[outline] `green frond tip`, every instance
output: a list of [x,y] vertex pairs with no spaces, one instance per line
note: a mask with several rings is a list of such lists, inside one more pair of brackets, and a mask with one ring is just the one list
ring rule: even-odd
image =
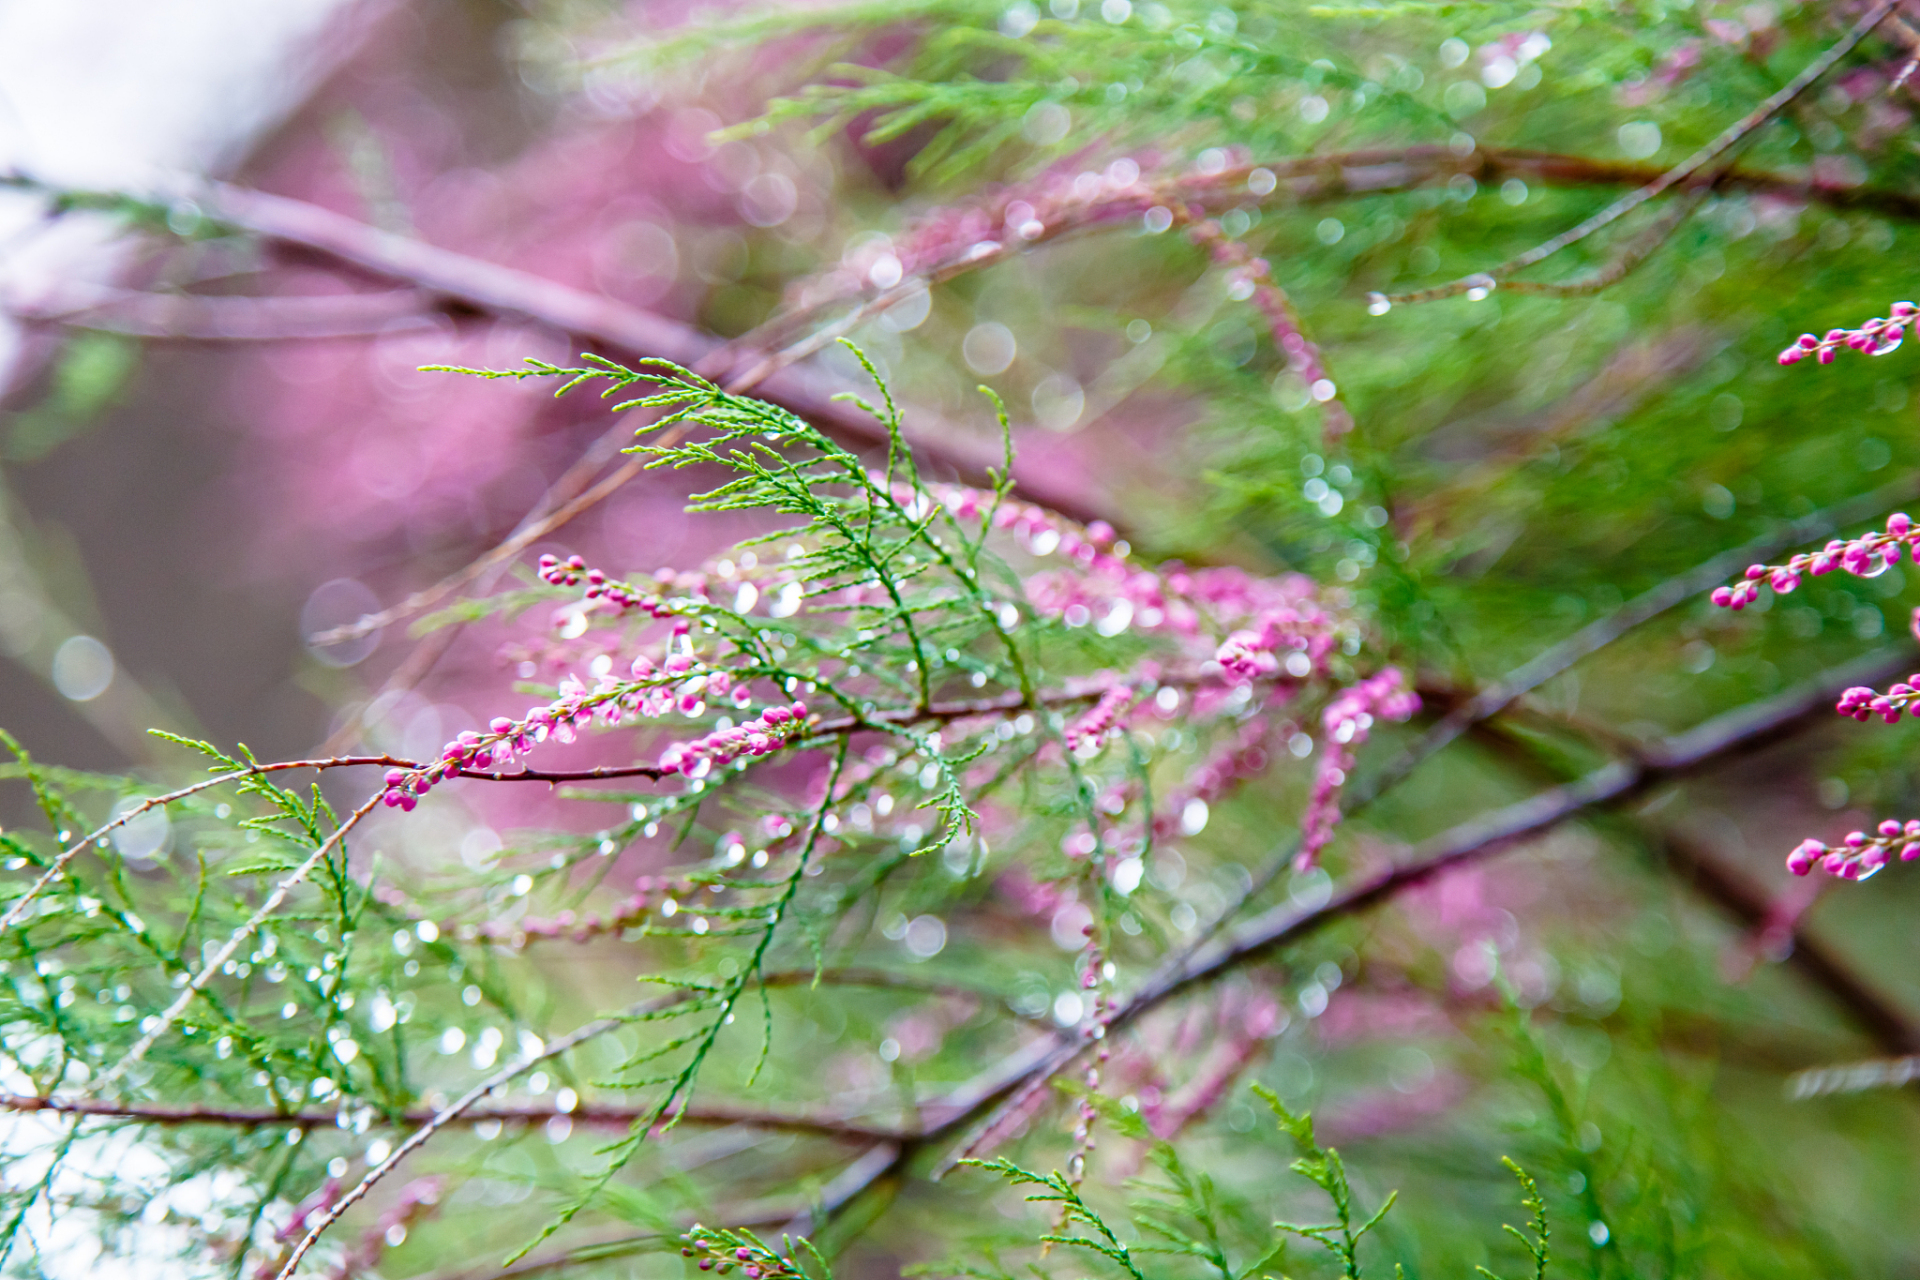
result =
[[[1535,1179],[1510,1157],[1502,1156],[1501,1163],[1520,1181],[1523,1191],[1522,1206],[1529,1211],[1531,1235],[1510,1224],[1503,1224],[1503,1229],[1519,1241],[1534,1261],[1533,1280],[1544,1280],[1550,1257],[1550,1233],[1545,1204]],[[1484,1266],[1476,1266],[1475,1271],[1491,1280],[1503,1279]]]
[[1256,1084],[1251,1087],[1274,1111],[1281,1129],[1288,1134],[1302,1153],[1290,1166],[1294,1172],[1314,1183],[1329,1197],[1335,1211],[1335,1222],[1312,1225],[1274,1222],[1274,1229],[1317,1242],[1340,1260],[1344,1280],[1358,1280],[1361,1275],[1357,1255],[1359,1241],[1379,1224],[1397,1201],[1397,1191],[1389,1193],[1378,1209],[1360,1225],[1354,1225],[1355,1206],[1353,1194],[1337,1149],[1320,1147],[1315,1138],[1310,1114],[1291,1112],[1273,1091]]

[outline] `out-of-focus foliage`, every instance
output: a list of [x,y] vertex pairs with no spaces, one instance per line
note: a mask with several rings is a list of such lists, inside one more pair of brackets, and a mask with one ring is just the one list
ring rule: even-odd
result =
[[[248,1276],[286,1251],[329,1178],[350,1185],[461,1091],[611,1009],[626,1023],[506,1085],[479,1123],[448,1128],[334,1230],[316,1266],[352,1269],[363,1238],[381,1274],[479,1275],[593,1196],[535,1259],[584,1275],[658,1275],[701,1260],[786,1276],[945,1275],[1454,1275],[1890,1275],[1919,1257],[1910,1089],[1789,1098],[1794,1072],[1920,1047],[1911,868],[1806,896],[1779,866],[1795,840],[1920,813],[1908,726],[1848,732],[1815,717],[1766,750],[1739,751],[1306,934],[1116,1030],[1093,1086],[1078,1065],[998,1133],[992,1168],[946,1166],[977,1132],[916,1141],[1048,1031],[1087,1018],[1083,930],[1100,926],[1113,993],[1140,990],[1221,912],[1311,911],[1424,840],[1812,679],[1865,651],[1908,649],[1905,566],[1866,580],[1838,575],[1736,615],[1693,597],[1604,645],[1350,815],[1321,869],[1286,874],[1308,778],[1289,733],[1137,861],[1126,893],[1084,879],[1075,823],[1106,789],[1011,767],[986,790],[1002,837],[912,856],[943,820],[908,808],[933,795],[964,826],[941,746],[840,761],[870,772],[846,798],[831,859],[787,861],[751,901],[793,893],[805,929],[749,956],[719,935],[758,924],[717,886],[827,817],[800,775],[737,784],[733,810],[649,783],[563,787],[571,811],[497,834],[447,786],[330,858],[121,1082],[143,1106],[326,1114],[326,1123],[158,1124],[32,1116],[7,1134],[8,1266],[30,1275],[47,1203],[135,1255]],[[1858,12],[1807,5],[1329,5],[944,2],[792,11],[637,34],[624,16],[560,5],[518,28],[530,82],[639,93],[721,178],[740,159],[809,182],[810,213],[738,229],[698,319],[737,337],[838,272],[862,295],[891,287],[915,233],[1131,163],[1151,179],[1253,170],[1213,219],[1271,265],[1356,425],[1329,439],[1323,405],[1262,317],[1188,237],[1137,216],[1046,242],[850,327],[915,428],[934,421],[998,451],[974,385],[998,390],[1044,468],[1080,474],[1143,559],[1312,576],[1380,657],[1418,675],[1430,722],[1523,663],[1713,556],[1838,507],[1857,524],[1920,496],[1911,353],[1783,370],[1773,354],[1796,333],[1856,322],[1911,294],[1920,212],[1912,99],[1888,88],[1908,52],[1889,27],[1747,140],[1736,169],[1619,282],[1585,297],[1490,294],[1370,309],[1368,299],[1484,272],[1568,228],[1720,133],[1837,40]],[[78,858],[5,941],[0,1006],[11,1093],[83,1096],[258,907],[265,886],[322,845],[345,796],[254,781],[197,794]],[[758,674],[786,680],[869,667],[850,703],[924,700],[933,675],[1022,687],[991,616],[922,646],[883,620],[834,651],[796,622]],[[503,617],[521,682],[475,720],[551,699],[553,674],[592,663],[603,633],[547,624],[576,597],[529,580],[433,622]],[[51,770],[20,756],[6,776],[33,783],[42,818],[4,833],[12,894],[119,801],[178,783]],[[1222,737],[1181,708],[1109,747],[1100,765],[1150,797],[1179,790]],[[121,391],[122,347],[75,346],[38,416],[82,420]],[[1523,275],[1558,281],[1605,269],[1675,210],[1673,195]],[[1058,673],[1136,662],[1135,639],[1036,624],[1027,654]],[[636,1070],[693,1044],[702,1066],[694,1113],[648,1135],[664,1083]],[[761,645],[764,585],[709,615]],[[644,875],[651,926],[624,923],[614,865]],[[1381,732],[1355,781],[1379,775],[1414,733]],[[918,543],[909,503],[882,520],[892,551]],[[607,567],[645,582],[652,548],[629,542]],[[10,450],[53,448],[36,415],[16,421]],[[1016,755],[1061,729],[1042,720],[999,736]],[[680,453],[695,490],[711,489],[716,457]],[[732,552],[714,590],[762,581]],[[695,993],[651,1005],[634,978]],[[819,368],[861,374],[836,347]]]

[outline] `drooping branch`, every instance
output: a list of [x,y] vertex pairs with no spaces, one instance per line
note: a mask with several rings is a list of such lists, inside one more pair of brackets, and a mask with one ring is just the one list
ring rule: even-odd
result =
[[1684,161],[1566,231],[1495,267],[1436,287],[1388,296],[1388,303],[1426,302],[1490,288],[1494,283],[1553,256],[1613,224],[1647,202],[1689,182],[1783,110],[1858,45],[1894,12],[1901,0],[1879,0],[1842,37],[1779,90]]
[[[1820,989],[1885,1051],[1891,1054],[1920,1052],[1920,1027],[1891,998],[1868,982],[1833,948],[1797,916],[1790,921],[1783,940],[1788,949],[1783,961]],[[1777,904],[1768,893],[1697,836],[1665,828],[1649,834],[1654,844],[1690,887],[1750,929],[1765,929],[1777,918]]]
[[226,296],[94,288],[37,303],[14,300],[0,301],[0,309],[22,321],[174,341],[221,342],[277,342],[376,337],[433,325],[437,299],[420,289],[404,288],[372,293],[278,296]]
[[[1821,990],[1886,1052],[1900,1055],[1920,1049],[1920,1027],[1900,1008],[1898,1002],[1878,990],[1809,927],[1803,911],[1810,899],[1800,897],[1798,907],[1782,901],[1715,849],[1708,838],[1682,824],[1661,822],[1649,816],[1625,813],[1619,819],[1693,891],[1754,934],[1753,945],[1776,944],[1782,948],[1784,962]],[[1474,726],[1477,735],[1523,766],[1531,776],[1558,774],[1558,770],[1543,756],[1535,740],[1510,731],[1508,723],[1498,720]]]
[[1905,647],[1848,664],[1766,701],[1737,709],[1643,750],[1637,757],[1604,766],[1580,779],[1466,823],[1424,843],[1393,868],[1338,893],[1318,909],[1276,907],[1229,932],[1195,954],[1179,955],[1118,1005],[1109,1023],[1028,1047],[969,1086],[968,1100],[926,1111],[944,1117],[903,1150],[902,1161],[921,1148],[945,1147],[959,1138],[962,1153],[994,1129],[997,1116],[1019,1106],[1107,1034],[1115,1033],[1172,999],[1271,955],[1329,926],[1378,907],[1445,872],[1494,856],[1582,814],[1632,799],[1656,785],[1690,776],[1767,745],[1825,711],[1839,690],[1874,673],[1900,670],[1914,659]]

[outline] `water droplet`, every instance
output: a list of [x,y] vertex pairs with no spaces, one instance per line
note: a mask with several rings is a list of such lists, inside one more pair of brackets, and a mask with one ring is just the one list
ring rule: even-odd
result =
[[1368,295],[1368,311],[1370,315],[1379,316],[1387,314],[1391,309],[1392,303],[1383,293],[1373,292]]
[[1875,578],[1885,573],[1889,567],[1888,561],[1882,552],[1874,552],[1867,557],[1860,570],[1855,576],[1863,578]]
[[1479,273],[1467,278],[1466,296],[1473,301],[1483,300],[1488,297],[1496,286],[1496,281],[1489,274]]

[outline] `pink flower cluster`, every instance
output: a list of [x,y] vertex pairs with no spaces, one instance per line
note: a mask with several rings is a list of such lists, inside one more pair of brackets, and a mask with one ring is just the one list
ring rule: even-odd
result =
[[1874,356],[1887,354],[1901,346],[1906,328],[1920,316],[1920,307],[1911,302],[1902,301],[1891,304],[1889,317],[1876,317],[1854,329],[1835,328],[1828,331],[1824,338],[1816,338],[1812,333],[1804,334],[1778,355],[1780,365],[1794,365],[1812,354],[1820,364],[1832,363],[1838,349],[1845,347]]
[[1890,819],[1881,822],[1873,836],[1859,830],[1849,833],[1839,845],[1830,847],[1814,838],[1803,841],[1787,858],[1787,867],[1795,875],[1806,876],[1816,863],[1829,873],[1843,879],[1862,880],[1871,877],[1889,862],[1896,850],[1901,861],[1912,861],[1920,857],[1920,819],[1903,823]]
[[1803,575],[1820,576],[1839,569],[1858,577],[1873,578],[1901,560],[1906,548],[1920,548],[1920,532],[1906,513],[1896,513],[1888,517],[1886,531],[1867,534],[1851,540],[1831,540],[1819,551],[1795,554],[1785,565],[1750,565],[1742,580],[1731,586],[1716,587],[1711,598],[1715,604],[1738,611],[1757,599],[1762,581],[1781,594],[1791,593],[1800,583]]
[[1294,865],[1302,871],[1314,863],[1320,850],[1330,842],[1341,817],[1337,802],[1360,745],[1365,742],[1376,719],[1403,721],[1419,711],[1421,703],[1397,668],[1389,667],[1337,695],[1323,713],[1327,749],[1315,777],[1303,823],[1302,844]]
[[1863,722],[1878,714],[1889,724],[1897,723],[1903,713],[1914,710],[1920,703],[1920,673],[1914,673],[1906,682],[1896,683],[1884,695],[1867,686],[1852,687],[1844,691],[1836,707],[1839,713]]
[[1323,436],[1329,443],[1345,435],[1354,426],[1351,414],[1337,398],[1337,388],[1323,364],[1318,346],[1305,336],[1287,293],[1272,279],[1271,262],[1257,255],[1243,243],[1226,235],[1217,221],[1207,220],[1190,224],[1187,235],[1198,245],[1207,249],[1215,262],[1228,270],[1229,294],[1237,299],[1250,299],[1265,320],[1278,350],[1287,358],[1289,368],[1306,386],[1312,399],[1323,405]]
[[661,755],[658,766],[663,773],[702,777],[714,766],[725,765],[740,756],[763,756],[778,750],[805,727],[808,709],[803,702],[796,701],[789,706],[771,706],[759,716],[740,725],[719,729],[698,739],[671,744]]
[[1318,669],[1333,640],[1324,628],[1324,615],[1315,610],[1304,611],[1288,605],[1263,610],[1255,627],[1234,631],[1217,649],[1214,658],[1231,682],[1245,684],[1257,679],[1283,675],[1304,680]]
[[1067,749],[1072,752],[1085,744],[1096,748],[1104,743],[1117,726],[1133,697],[1133,689],[1122,682],[1108,687],[1092,708],[1078,721],[1067,729],[1064,736]]

